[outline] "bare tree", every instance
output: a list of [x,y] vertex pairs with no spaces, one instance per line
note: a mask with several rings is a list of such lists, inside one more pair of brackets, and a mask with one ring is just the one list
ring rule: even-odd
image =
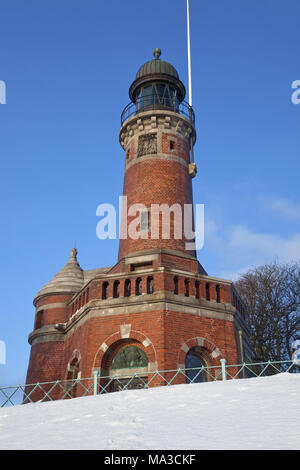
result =
[[288,264],[281,264],[274,262],[250,270],[242,275],[235,284],[237,289],[246,305],[248,313],[248,322],[251,333],[251,338],[256,361],[262,362],[269,361],[279,361],[291,359],[291,343],[296,336],[300,334],[300,263]]

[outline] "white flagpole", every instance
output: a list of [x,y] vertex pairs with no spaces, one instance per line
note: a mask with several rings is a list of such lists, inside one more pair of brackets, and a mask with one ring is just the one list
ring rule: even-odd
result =
[[188,73],[189,93],[189,105],[192,106],[192,89],[191,70],[191,59],[190,40],[190,26],[189,7],[189,0],[187,0],[187,39],[188,59]]
[[[187,0],[187,37],[188,67],[188,74],[189,94],[189,104],[191,108],[192,106],[192,90],[191,69],[191,58],[190,37],[190,25],[189,4],[189,0]],[[191,156],[191,163],[194,164],[194,156],[193,141],[192,136],[190,140]]]

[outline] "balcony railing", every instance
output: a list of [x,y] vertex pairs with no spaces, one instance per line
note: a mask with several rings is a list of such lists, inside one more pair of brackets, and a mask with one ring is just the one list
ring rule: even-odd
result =
[[130,102],[124,109],[121,115],[121,126],[128,119],[142,112],[153,110],[166,110],[174,112],[182,115],[190,121],[195,125],[195,114],[192,107],[188,103],[184,101],[179,103],[177,99],[174,98],[173,100],[167,97],[165,98],[161,98],[154,94],[150,95],[144,96],[137,98],[136,102]]

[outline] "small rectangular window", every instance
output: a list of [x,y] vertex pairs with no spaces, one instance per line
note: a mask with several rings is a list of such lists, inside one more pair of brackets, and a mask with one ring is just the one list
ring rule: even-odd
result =
[[147,262],[134,264],[132,264],[130,266],[130,271],[135,271],[142,270],[148,268],[152,266],[152,261]]
[[169,147],[170,151],[174,150],[175,148],[175,141],[171,140],[170,139]]

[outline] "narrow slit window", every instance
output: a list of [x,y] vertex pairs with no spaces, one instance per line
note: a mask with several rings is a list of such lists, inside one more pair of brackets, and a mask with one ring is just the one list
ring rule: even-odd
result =
[[135,295],[137,295],[137,296],[142,294],[142,280],[141,278],[137,278],[136,281],[135,291]]
[[45,311],[41,310],[37,312],[36,316],[35,329],[38,329],[42,327],[43,325],[43,318],[44,312]]
[[220,287],[218,284],[216,287],[216,299],[217,303],[221,303],[221,296]]
[[176,147],[175,142],[176,141],[171,140],[170,139],[169,146],[169,150],[171,151],[175,150],[175,145]]
[[195,281],[195,295],[196,299],[199,299],[200,297],[200,290],[199,281]]
[[178,278],[176,277],[174,277],[174,294],[177,295],[178,295]]
[[126,279],[125,282],[125,286],[124,295],[125,297],[129,297],[131,294],[131,281],[128,279]]
[[147,294],[153,294],[154,290],[153,282],[153,278],[152,276],[148,276],[147,281]]
[[189,297],[189,280],[187,279],[185,279],[185,296]]
[[208,283],[206,283],[206,300],[210,301],[210,284]]
[[104,282],[102,285],[102,298],[103,300],[107,299],[108,287],[108,282]]
[[120,293],[119,292],[120,283],[119,281],[115,281],[114,283],[113,290],[113,297],[115,298],[119,298]]

